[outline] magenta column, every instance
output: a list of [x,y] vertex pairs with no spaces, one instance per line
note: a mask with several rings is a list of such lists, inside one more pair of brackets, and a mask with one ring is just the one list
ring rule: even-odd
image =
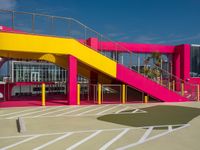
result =
[[[175,52],[173,56],[173,73],[176,77],[181,78],[181,63],[180,65],[181,61],[181,48],[183,47],[179,46],[176,46],[175,48]],[[180,91],[180,88],[181,84],[180,80],[176,79],[178,80],[175,79],[175,90]]]
[[[175,75],[176,76],[180,78],[185,81],[188,81],[186,80],[190,79],[190,45],[188,44],[185,44],[177,46],[175,48],[175,53],[173,57],[174,70],[173,72]],[[179,84],[175,87],[179,87],[177,89],[181,90],[180,89],[180,83],[177,83]],[[185,89],[191,88],[185,85]]]
[[69,55],[67,56],[68,58],[68,86],[67,84],[68,90],[68,99],[69,105],[77,105],[77,59],[73,56]]
[[181,47],[183,47],[181,58],[181,68],[182,66],[181,70],[183,71],[181,71],[182,75],[182,79],[185,80],[191,79],[190,78],[190,46],[189,44],[185,44]]
[[98,39],[96,38],[89,38],[86,40],[86,44],[90,47],[96,50],[98,50]]

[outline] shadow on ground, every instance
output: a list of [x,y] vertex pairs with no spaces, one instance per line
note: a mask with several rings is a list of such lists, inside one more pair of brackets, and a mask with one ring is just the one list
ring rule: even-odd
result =
[[[196,117],[200,115],[200,109],[196,108],[187,107],[179,106],[168,106],[158,105],[160,106],[156,106],[144,108],[140,109],[148,112],[146,113],[131,113],[135,109],[131,110],[128,110],[131,112],[127,114],[127,110],[125,114],[112,114],[101,116],[97,118],[99,120],[113,123],[130,126],[133,127],[152,126],[161,125],[169,125],[186,124],[190,121]],[[160,129],[165,129],[163,128],[157,128]]]

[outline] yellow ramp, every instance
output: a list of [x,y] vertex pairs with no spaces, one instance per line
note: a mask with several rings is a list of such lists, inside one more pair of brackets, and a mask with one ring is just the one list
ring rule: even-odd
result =
[[46,60],[61,66],[66,63],[65,61],[66,55],[70,55],[74,56],[83,63],[93,68],[97,69],[97,70],[110,76],[115,78],[116,76],[116,62],[106,57],[86,46],[85,46],[79,42],[74,39],[43,36],[27,34],[20,34],[12,33],[0,32],[0,56],[2,57],[17,58],[25,59],[25,58],[29,59]]

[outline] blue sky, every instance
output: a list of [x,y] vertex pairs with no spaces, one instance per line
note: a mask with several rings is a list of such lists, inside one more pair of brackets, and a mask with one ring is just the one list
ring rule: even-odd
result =
[[75,18],[88,26],[105,35],[116,41],[121,41],[139,43],[171,44],[175,45],[185,43],[189,43],[200,44],[200,0],[0,0],[0,8],[13,10],[34,12]]

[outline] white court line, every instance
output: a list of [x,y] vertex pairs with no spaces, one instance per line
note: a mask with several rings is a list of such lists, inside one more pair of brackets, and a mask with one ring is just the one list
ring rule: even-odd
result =
[[65,107],[67,108],[62,109],[49,112],[38,115],[31,117],[34,118],[42,116],[49,114],[50,114],[62,111],[72,109],[74,107],[67,107],[69,108]]
[[120,112],[125,110],[129,108],[130,108],[130,106],[126,106],[126,107],[121,109],[114,113],[116,114],[120,113]]
[[168,131],[172,131],[173,130],[171,125],[168,126]]
[[80,116],[89,112],[95,111],[103,108],[108,106],[110,105],[103,105],[105,106],[100,106],[94,109],[91,109],[78,114],[75,116]]
[[153,126],[149,128],[148,128],[146,132],[144,134],[140,139],[138,142],[141,143],[145,141],[152,131],[154,127]]
[[41,107],[37,108],[35,108],[27,109],[22,111],[18,111],[6,114],[1,114],[0,116],[5,116],[14,114],[19,113],[30,111],[38,109],[41,109]]
[[120,104],[116,105],[118,106],[114,106],[110,108],[109,108],[98,113],[95,115],[100,115],[106,112],[116,108],[122,105]]
[[105,150],[111,145],[123,136],[131,129],[128,128],[126,129],[125,129],[119,134],[111,140],[102,146],[99,150]]
[[[75,133],[85,133],[92,132],[96,132],[98,129],[94,130],[87,130],[73,131],[62,132],[58,133],[60,132],[56,133],[51,133],[37,134],[26,135],[12,136],[8,136],[0,137],[0,139],[6,139],[15,138],[19,138],[30,137],[39,135],[40,136],[47,136],[58,135],[65,134],[70,132]],[[99,129],[106,132],[113,131],[117,131],[127,129],[127,128],[117,128],[113,129]],[[130,129],[140,129],[138,128],[129,128]]]
[[6,150],[10,148],[14,147],[18,145],[26,142],[34,139],[39,137],[41,135],[38,135],[31,137],[18,142],[8,146],[1,148],[0,150]]
[[163,133],[153,136],[147,139],[145,142],[155,139],[170,133],[176,131],[190,126],[190,124],[186,124],[182,126],[174,129],[171,131],[167,131]]
[[[148,112],[140,109],[134,108],[135,109],[131,112],[121,112],[127,109],[125,109],[124,107],[124,109],[118,110],[120,111],[115,112],[115,114],[128,114],[141,113],[146,113]],[[126,108],[130,108],[131,107],[126,107]],[[127,110],[127,111],[128,111],[129,110]]]
[[6,118],[7,119],[11,119],[21,116],[25,116],[36,113],[40,112],[47,111],[54,109],[56,109],[64,106],[56,106],[58,107],[46,108],[45,108],[41,110],[28,113],[22,114],[19,115]]
[[59,137],[44,144],[40,146],[33,149],[34,150],[39,150],[52,144],[67,137],[73,134],[73,132],[68,132],[70,133],[67,133]]
[[139,140],[138,142],[127,145],[116,149],[117,150],[124,150],[130,148],[132,148],[136,146],[144,143],[148,141],[153,140],[168,134],[177,130],[178,130],[182,129],[191,125],[188,124],[186,124],[178,128],[171,130],[173,131],[168,131],[168,130],[164,132],[151,137],[146,139],[142,141]]
[[[70,132],[72,131],[67,131],[65,132],[50,133],[38,134],[23,135],[15,136],[6,136],[0,137],[0,139],[6,139],[15,138],[19,138],[36,136],[40,135],[38,136],[45,136],[58,135],[65,134]],[[117,131],[126,129],[135,130],[140,129],[144,129],[152,127],[152,126],[143,126],[141,127],[122,128],[113,128],[101,129],[99,130],[106,131]],[[190,124],[177,124],[176,125],[172,125],[173,127],[182,126],[180,127],[172,130],[175,131],[177,129],[179,129],[184,128],[190,126]],[[85,130],[73,131],[73,133],[81,133],[94,132],[98,130],[98,129],[94,130]],[[170,125],[160,125],[156,126],[153,126],[155,128],[158,127],[167,127]]]
[[135,110],[130,113],[135,113],[140,109],[135,109]]
[[146,111],[139,109],[135,109],[135,110],[131,112],[133,113],[148,113]]
[[101,130],[99,130],[95,132],[89,136],[78,142],[66,149],[67,150],[73,150],[74,149],[83,143],[89,140],[97,135],[103,131]]
[[67,112],[65,112],[54,116],[61,116],[67,114],[68,114],[79,111],[80,110],[82,110],[88,108],[93,106],[90,106],[92,105],[80,108]]

